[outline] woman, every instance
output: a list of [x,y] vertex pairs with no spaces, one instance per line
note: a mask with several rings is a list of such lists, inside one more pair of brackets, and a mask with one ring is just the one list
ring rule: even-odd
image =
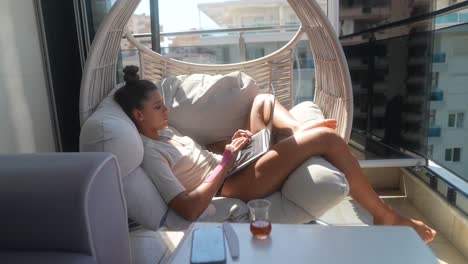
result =
[[264,128],[269,113],[264,95],[260,95],[255,98],[245,129],[237,131],[230,142],[222,142],[206,147],[212,151],[224,154],[221,156],[203,149],[192,140],[167,129],[169,111],[155,85],[149,81],[139,79],[137,66],[128,66],[124,69],[126,85],[116,92],[115,99],[135,124],[142,137],[145,148],[143,166],[146,170],[158,172],[158,176],[152,178],[161,194],[171,208],[188,220],[196,220],[208,206],[218,190],[222,196],[237,198],[247,201],[252,199],[264,197],[280,189],[290,173],[308,158],[314,156],[322,156],[344,173],[350,186],[350,194],[352,198],[369,211],[377,225],[403,225],[413,227],[424,241],[428,242],[434,239],[436,232],[420,221],[405,218],[399,215],[384,203],[373,190],[345,142],[335,131],[336,121],[330,119],[300,123],[292,117],[289,113],[279,102],[275,103],[273,126],[276,132],[290,135],[288,138],[272,146],[266,154],[243,170],[225,179],[227,172],[233,167],[234,161],[233,157],[249,142],[252,134]]

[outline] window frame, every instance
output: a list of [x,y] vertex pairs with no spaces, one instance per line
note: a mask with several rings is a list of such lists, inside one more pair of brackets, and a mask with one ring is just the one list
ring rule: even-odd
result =
[[453,149],[451,148],[445,148],[444,161],[449,162],[451,162],[453,157]]
[[[447,127],[453,129],[462,129],[464,126],[464,122],[465,112],[463,111],[449,111],[448,114],[447,123]],[[454,117],[452,126],[450,121],[450,119],[452,115]],[[460,119],[460,115],[462,115],[461,122]]]
[[[453,147],[452,160],[454,162],[460,162],[461,160],[461,156],[462,148],[456,147],[454,149]],[[455,156],[456,158],[456,150],[458,150],[458,155],[457,160],[456,160]]]
[[[445,148],[444,159],[445,162],[458,162],[458,163],[462,161],[462,157],[461,159],[463,148],[459,146],[455,146],[457,147],[447,147]],[[457,149],[458,151],[458,157],[456,161],[455,159],[455,153]],[[447,159],[447,155],[449,152],[450,150],[449,159]]]
[[435,127],[436,121],[437,110],[435,109],[430,109],[429,114],[429,127]]

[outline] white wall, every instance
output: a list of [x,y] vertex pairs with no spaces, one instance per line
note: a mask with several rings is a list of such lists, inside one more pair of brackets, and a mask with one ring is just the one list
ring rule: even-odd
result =
[[38,27],[33,0],[0,0],[0,7],[0,109],[0,153],[14,153],[55,151],[55,145],[44,69],[39,38]]

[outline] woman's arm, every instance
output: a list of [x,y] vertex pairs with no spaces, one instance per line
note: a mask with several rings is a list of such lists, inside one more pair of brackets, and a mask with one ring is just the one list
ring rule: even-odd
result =
[[222,154],[224,150],[226,145],[230,143],[230,140],[223,140],[225,141],[221,141],[206,145],[206,149],[213,153]]
[[191,221],[195,221],[209,205],[212,199],[222,184],[227,173],[232,167],[234,163],[234,157],[245,145],[250,139],[250,137],[240,136],[234,138],[230,144],[226,145],[221,163],[215,168],[210,176],[201,184],[193,190],[189,191],[184,191],[176,196],[169,202],[169,206],[186,219]]
[[204,182],[195,189],[189,192],[185,191],[176,196],[175,198],[170,201],[169,206],[174,210],[180,215],[186,219],[190,221],[195,221],[203,212],[207,208],[217,191],[221,186],[224,179],[224,175],[227,173],[226,168],[224,168],[222,172],[212,181],[208,183]]

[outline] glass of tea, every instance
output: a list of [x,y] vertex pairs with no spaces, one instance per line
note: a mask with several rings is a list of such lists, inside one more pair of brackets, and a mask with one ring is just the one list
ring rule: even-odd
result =
[[249,209],[250,221],[250,228],[251,232],[256,239],[264,239],[268,237],[272,229],[271,224],[269,218],[269,213],[271,202],[265,199],[255,199],[257,200],[252,200],[247,203]]

